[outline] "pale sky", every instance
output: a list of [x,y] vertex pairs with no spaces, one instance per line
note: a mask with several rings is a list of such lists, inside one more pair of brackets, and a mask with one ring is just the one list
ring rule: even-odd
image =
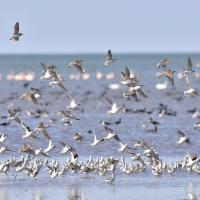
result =
[[[114,52],[175,52],[200,52],[200,0],[20,0],[16,1],[12,0],[0,0],[0,54],[5,53],[89,53],[94,53],[98,52],[103,53],[110,49]],[[20,24],[20,31],[24,34],[19,43],[8,41],[13,31],[13,26],[18,20]]]

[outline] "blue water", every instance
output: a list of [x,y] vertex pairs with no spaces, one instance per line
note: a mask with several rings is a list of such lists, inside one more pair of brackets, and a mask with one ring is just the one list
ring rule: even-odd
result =
[[[38,107],[28,102],[21,101],[19,97],[32,86],[40,88],[44,91],[44,95],[41,101],[51,103],[47,108],[49,112],[49,118],[53,117],[57,118],[57,122],[49,127],[48,131],[56,148],[51,151],[50,155],[62,161],[67,158],[58,154],[61,148],[58,141],[62,140],[72,145],[77,151],[81,159],[88,159],[90,155],[108,156],[112,155],[118,157],[119,155],[116,142],[112,141],[98,145],[94,148],[90,146],[94,137],[86,132],[91,129],[96,131],[98,137],[104,137],[104,131],[98,120],[103,120],[113,121],[122,117],[122,123],[118,126],[112,126],[122,140],[132,146],[134,139],[143,139],[152,145],[157,151],[161,158],[169,160],[179,160],[187,153],[195,153],[199,154],[199,131],[192,128],[195,121],[187,110],[195,107],[199,110],[199,97],[191,98],[187,98],[183,96],[183,82],[175,78],[175,89],[169,88],[165,91],[156,91],[155,84],[162,81],[155,77],[156,70],[156,64],[162,59],[167,57],[172,60],[171,68],[178,72],[186,65],[188,54],[151,54],[147,55],[137,54],[129,55],[124,54],[113,56],[119,59],[115,64],[108,66],[104,66],[105,55],[0,55],[0,73],[4,76],[0,83],[0,100],[5,102],[0,104],[1,116],[7,116],[7,108],[15,108],[20,107],[22,110],[20,116],[32,129],[41,121],[49,123],[48,119],[33,119],[25,114],[25,110],[33,111]],[[108,186],[103,182],[104,177],[94,177],[90,180],[86,180],[75,174],[70,174],[65,177],[60,177],[54,180],[47,178],[47,174],[43,172],[37,176],[35,180],[31,180],[26,176],[21,175],[16,180],[9,176],[1,175],[0,180],[2,178],[0,194],[3,200],[13,198],[20,199],[20,194],[24,194],[29,199],[63,199],[63,195],[65,199],[160,199],[187,199],[187,193],[186,192],[188,184],[193,184],[193,188],[197,195],[200,195],[198,188],[200,184],[197,176],[188,174],[168,175],[159,177],[155,177],[150,173],[134,176],[116,176],[115,186]],[[120,83],[121,77],[120,72],[127,66],[132,70],[136,71],[139,75],[140,83],[144,85],[144,91],[148,95],[148,99],[143,99],[139,102],[123,100],[122,93],[126,88],[121,86],[119,90],[108,90],[107,96],[116,101],[119,106],[126,105],[126,107],[135,109],[140,108],[156,108],[160,102],[164,103],[177,112],[177,116],[166,116],[159,118],[156,113],[151,114],[155,119],[159,120],[160,124],[157,133],[145,132],[141,127],[144,121],[148,119],[149,115],[143,114],[119,113],[111,117],[106,114],[110,106],[103,97],[102,100],[99,96],[110,83]],[[64,77],[64,84],[75,97],[84,109],[83,113],[79,111],[74,111],[74,113],[81,121],[74,122],[73,126],[66,127],[61,124],[57,112],[66,107],[69,103],[63,94],[57,94],[58,89],[48,88],[48,84],[40,82],[41,71],[40,62],[42,61],[47,64],[55,64]],[[19,155],[18,150],[20,145],[24,143],[22,139],[22,130],[14,121],[10,126],[6,127],[2,126],[0,130],[8,135],[7,145],[15,151],[1,155],[2,160]],[[69,80],[70,73],[80,73],[74,69],[68,69],[68,63],[74,59],[80,59],[84,60],[84,66],[86,70],[91,76],[89,80]],[[26,88],[22,87],[24,82],[10,81],[6,81],[5,77],[11,70],[17,73],[27,71],[32,71],[36,73],[36,79]],[[178,147],[176,143],[178,136],[176,132],[177,128],[181,128],[190,138],[192,142],[190,145],[185,144]],[[96,71],[100,71],[104,73],[114,72],[115,76],[114,80],[103,80],[97,81],[94,77]],[[83,137],[83,141],[79,142],[73,140],[72,136],[75,131],[80,131]],[[194,64],[198,63],[200,59],[200,55],[196,54],[190,54]],[[48,141],[42,140],[34,141],[37,146],[46,147]],[[200,89],[200,81],[192,77],[192,83],[195,87]],[[178,102],[175,98],[177,95],[183,97],[183,101]],[[175,92],[172,96],[167,95],[167,92]],[[77,194],[72,198],[70,196],[73,191]],[[12,186],[13,190],[8,193],[9,186]],[[85,94],[89,89],[92,94]],[[54,190],[50,197],[48,192]],[[8,100],[11,95],[14,99]],[[194,69],[200,72],[199,68]],[[6,121],[1,118],[1,122]]]
[[2,72],[6,72],[12,69],[17,70],[33,70],[39,72],[40,67],[39,63],[42,61],[46,63],[53,64],[60,68],[64,70],[68,68],[67,67],[69,62],[75,59],[80,59],[84,60],[86,71],[90,72],[94,72],[98,69],[103,71],[108,68],[112,68],[112,70],[117,71],[125,66],[129,66],[131,68],[135,69],[140,72],[140,70],[145,69],[147,73],[155,70],[155,67],[158,62],[159,61],[164,58],[171,58],[173,68],[180,69],[186,65],[187,60],[188,56],[191,56],[194,64],[200,61],[200,54],[189,54],[117,54],[112,56],[118,58],[118,61],[111,67],[105,67],[104,65],[105,59],[105,55],[101,54],[87,54],[53,55],[0,55],[0,66]]

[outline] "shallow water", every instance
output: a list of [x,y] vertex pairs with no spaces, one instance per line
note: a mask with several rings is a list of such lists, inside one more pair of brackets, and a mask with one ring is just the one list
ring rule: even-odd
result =
[[[93,157],[100,156],[111,156],[120,157],[118,150],[118,146],[115,141],[111,141],[97,145],[96,147],[91,147],[93,136],[87,132],[91,129],[95,130],[99,139],[105,135],[103,127],[97,121],[102,120],[115,121],[121,117],[123,122],[119,125],[111,126],[118,134],[120,138],[130,146],[132,145],[134,139],[143,139],[153,146],[159,154],[160,158],[168,161],[175,160],[181,160],[186,153],[195,153],[199,154],[199,148],[200,144],[199,139],[200,132],[193,129],[193,125],[196,121],[190,117],[193,115],[186,111],[195,107],[199,108],[199,98],[188,98],[184,97],[182,101],[178,101],[174,98],[179,95],[183,97],[183,86],[182,81],[175,79],[176,89],[167,88],[167,91],[157,91],[154,84],[161,81],[155,76],[157,62],[164,57],[169,57],[174,63],[170,66],[178,72],[185,65],[188,55],[175,54],[171,55],[150,55],[115,55],[120,60],[115,64],[108,67],[104,67],[104,55],[72,55],[66,56],[62,55],[6,56],[0,56],[0,71],[3,75],[3,79],[0,83],[1,116],[7,116],[7,109],[21,107],[22,109],[20,116],[32,129],[41,121],[49,124],[48,118],[34,119],[26,115],[25,110],[29,110],[33,111],[38,107],[28,102],[21,101],[19,97],[32,86],[42,88],[44,95],[40,102],[50,102],[46,108],[49,112],[49,116],[57,119],[56,124],[50,124],[48,131],[56,148],[51,151],[49,155],[61,161],[66,160],[68,156],[63,156],[59,155],[60,148],[59,141],[62,140],[70,144],[77,150],[80,160],[88,159],[91,154]],[[11,174],[0,176],[0,193],[1,199],[21,199],[22,195],[27,199],[121,199],[187,199],[187,191],[190,186],[197,196],[200,196],[199,189],[200,183],[198,175],[191,174],[183,172],[172,175],[163,174],[161,177],[155,177],[149,172],[131,175],[127,175],[117,174],[115,184],[110,186],[103,182],[106,177],[98,177],[92,174],[89,179],[83,174],[76,174],[70,173],[63,177],[59,177],[53,180],[47,175],[43,170],[34,180],[21,173],[16,178]],[[141,127],[143,123],[151,115],[145,114],[119,113],[111,117],[106,114],[110,106],[105,99],[100,97],[100,95],[108,84],[121,82],[120,73],[124,66],[127,66],[138,73],[141,84],[144,84],[144,91],[148,95],[149,99],[143,99],[139,102],[123,100],[122,94],[126,87],[121,86],[119,90],[108,91],[106,96],[113,98],[121,107],[124,103],[128,108],[134,109],[147,107],[149,109],[157,107],[160,102],[164,103],[177,112],[177,116],[165,116],[160,119],[154,111],[152,116],[160,122],[157,133],[145,132]],[[58,89],[48,88],[48,83],[43,83],[38,79],[41,75],[41,69],[39,63],[43,61],[48,64],[55,64],[63,75],[65,79],[64,84],[72,93],[84,109],[84,113],[79,110],[73,112],[80,120],[74,122],[73,126],[63,126],[57,113],[69,104],[64,94],[60,93]],[[13,151],[1,155],[1,160],[5,160],[13,156],[19,156],[18,150],[20,145],[24,143],[22,139],[22,130],[17,123],[13,122],[7,127],[1,126],[0,131],[5,132],[8,136],[6,143]],[[85,60],[85,70],[91,74],[91,78],[86,81],[81,80],[77,81],[69,80],[69,73],[79,73],[74,69],[68,69],[67,65],[71,60],[76,58],[80,58]],[[4,77],[12,70],[19,72],[30,70],[36,72],[36,79],[26,88],[22,87],[24,82],[6,81]],[[178,138],[176,131],[180,127],[190,138],[192,142],[190,145],[184,144],[180,146],[175,145]],[[98,81],[94,78],[94,74],[97,70],[107,73],[114,71],[116,77],[112,80],[104,80]],[[72,136],[75,131],[80,131],[83,137],[83,141],[79,142],[73,140]],[[48,141],[44,140],[38,140],[33,143],[40,147],[47,147]],[[194,63],[198,62],[200,55],[190,55]],[[199,80],[193,79],[192,83],[195,87],[200,89]],[[170,91],[174,91],[174,95],[170,96],[166,94]],[[1,118],[0,123],[7,120]],[[12,95],[13,99],[7,99]],[[200,71],[197,67],[195,71]],[[91,89],[90,93],[86,92]]]
[[98,180],[102,178],[85,180],[85,179],[80,180],[80,178],[75,175],[72,177],[63,177],[51,180],[47,178],[46,180],[37,179],[33,180],[19,180],[13,181],[13,179],[2,184],[0,190],[0,195],[2,200],[11,199],[21,199],[22,197],[26,199],[66,199],[70,200],[89,199],[95,199],[99,200],[104,199],[135,199],[139,200],[146,199],[188,199],[188,191],[192,191],[198,198],[200,194],[199,189],[200,185],[197,177],[189,177],[175,176],[160,177],[122,176],[117,179],[114,185],[106,185]]

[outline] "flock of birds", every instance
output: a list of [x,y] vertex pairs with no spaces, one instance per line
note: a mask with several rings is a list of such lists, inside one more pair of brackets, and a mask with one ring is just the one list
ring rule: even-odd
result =
[[[119,157],[110,156],[108,157],[98,156],[94,157],[90,156],[88,160],[80,160],[78,150],[73,147],[73,144],[69,144],[62,140],[59,145],[54,145],[52,139],[47,130],[50,126],[41,121],[35,129],[30,128],[20,115],[23,112],[18,109],[8,109],[8,122],[0,125],[7,126],[11,123],[19,126],[23,131],[22,138],[24,142],[19,149],[20,154],[22,154],[20,158],[14,157],[0,162],[0,173],[5,174],[12,170],[16,177],[23,172],[32,178],[36,177],[40,171],[46,169],[47,173],[52,178],[63,175],[68,172],[85,173],[89,179],[90,174],[96,174],[100,176],[106,176],[105,182],[112,184],[115,180],[115,175],[117,171],[126,174],[131,174],[149,171],[155,176],[159,176],[165,173],[174,173],[180,171],[186,171],[200,174],[200,168],[198,154],[187,154],[180,161],[174,162],[167,162],[161,159],[155,148],[145,141],[139,140],[134,140],[130,146],[121,139],[117,132],[110,127],[121,124],[122,119],[110,122],[101,120],[99,122],[105,130],[105,136],[100,138],[93,129],[87,132],[93,135],[93,140],[90,145],[94,148],[101,143],[105,143],[111,140],[117,141]],[[82,112],[84,108],[74,97],[66,87],[63,82],[64,78],[55,65],[47,65],[41,61],[42,73],[40,79],[42,83],[48,82],[49,88],[57,88],[62,91],[69,103],[69,105],[58,113],[61,117],[61,121],[64,126],[72,126],[74,121],[82,120],[73,114],[74,110]],[[137,102],[142,98],[148,98],[143,85],[140,82],[137,73],[131,71],[126,66],[124,70],[121,74],[122,79],[121,83],[125,89],[122,95],[122,99],[132,99]],[[184,96],[199,96],[199,92],[197,88],[191,87],[190,78],[194,71],[192,67],[192,62],[190,57],[188,57],[187,67],[177,76],[184,81],[185,85]],[[127,113],[133,112],[138,113],[146,113],[151,114],[153,110],[142,109],[132,110],[125,107],[127,106],[119,107],[116,102],[109,98],[106,92],[101,95],[110,105],[110,110],[107,111],[107,115],[112,116],[120,112]],[[48,105],[41,103],[41,99],[45,92],[37,88],[31,88],[21,95],[21,99],[39,107],[43,107],[48,108]],[[174,71],[169,68],[170,60],[164,59],[158,63],[157,67],[160,71],[157,76],[159,77],[166,77],[169,82],[174,87]],[[160,123],[151,117],[141,126],[146,131],[154,131],[156,132]],[[171,109],[166,105],[161,103],[157,108],[159,117],[166,115],[176,116],[176,112]],[[182,130],[178,129],[177,132],[179,136],[177,141],[177,145],[189,144],[191,140]],[[27,112],[28,116],[41,120],[48,117],[48,111],[38,109],[35,113]],[[0,154],[7,152],[12,151],[9,147],[4,144],[8,137],[5,133],[1,133],[0,138]],[[60,162],[50,155],[53,148],[60,148],[60,155],[70,155],[64,162]],[[75,67],[81,74],[86,72],[83,65],[83,60],[75,60],[69,63],[69,67]],[[14,27],[14,33],[10,40],[18,41],[22,35],[19,31],[19,23],[17,22]],[[108,50],[105,63],[105,67],[114,63],[118,60],[113,58],[111,50]],[[48,141],[48,146],[45,148],[37,147],[33,142],[39,139]],[[194,109],[193,114],[197,121],[194,125],[194,128],[200,129],[200,114]],[[81,141],[85,138],[77,131],[73,136],[74,141]],[[56,123],[56,119],[51,117],[51,123]]]

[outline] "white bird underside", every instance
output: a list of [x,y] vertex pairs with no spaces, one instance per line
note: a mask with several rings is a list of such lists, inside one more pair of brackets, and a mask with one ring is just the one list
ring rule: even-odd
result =
[[4,142],[6,140],[7,136],[4,134],[3,133],[0,137],[0,143]]
[[117,106],[116,102],[112,104],[111,110],[110,110],[106,113],[111,114],[117,114],[115,113],[119,112],[119,108]]
[[127,144],[124,144],[120,142],[120,144],[119,142],[120,148],[117,150],[122,153],[123,152],[124,152],[127,146]]
[[51,74],[50,74],[49,70],[47,70],[42,78],[43,79],[47,80],[51,78]]
[[194,88],[190,88],[190,89],[184,91],[184,95],[187,96],[198,96],[199,95],[198,90]]
[[50,139],[49,142],[48,147],[43,150],[44,153],[48,153],[53,147],[54,149],[54,145],[52,145],[52,141]]
[[70,101],[70,105],[68,106],[66,107],[70,109],[74,109],[78,108],[78,104],[76,103],[74,99]]
[[107,66],[114,63],[116,61],[114,60],[107,60],[109,61],[105,61],[104,65]]
[[92,144],[89,145],[94,146],[95,146],[101,142],[103,140],[98,140],[96,136],[95,131],[94,134],[93,132],[94,140]]
[[187,139],[186,135],[185,137],[179,137],[181,138],[177,141],[177,145],[178,143],[179,145],[184,143],[184,141],[185,143]]

